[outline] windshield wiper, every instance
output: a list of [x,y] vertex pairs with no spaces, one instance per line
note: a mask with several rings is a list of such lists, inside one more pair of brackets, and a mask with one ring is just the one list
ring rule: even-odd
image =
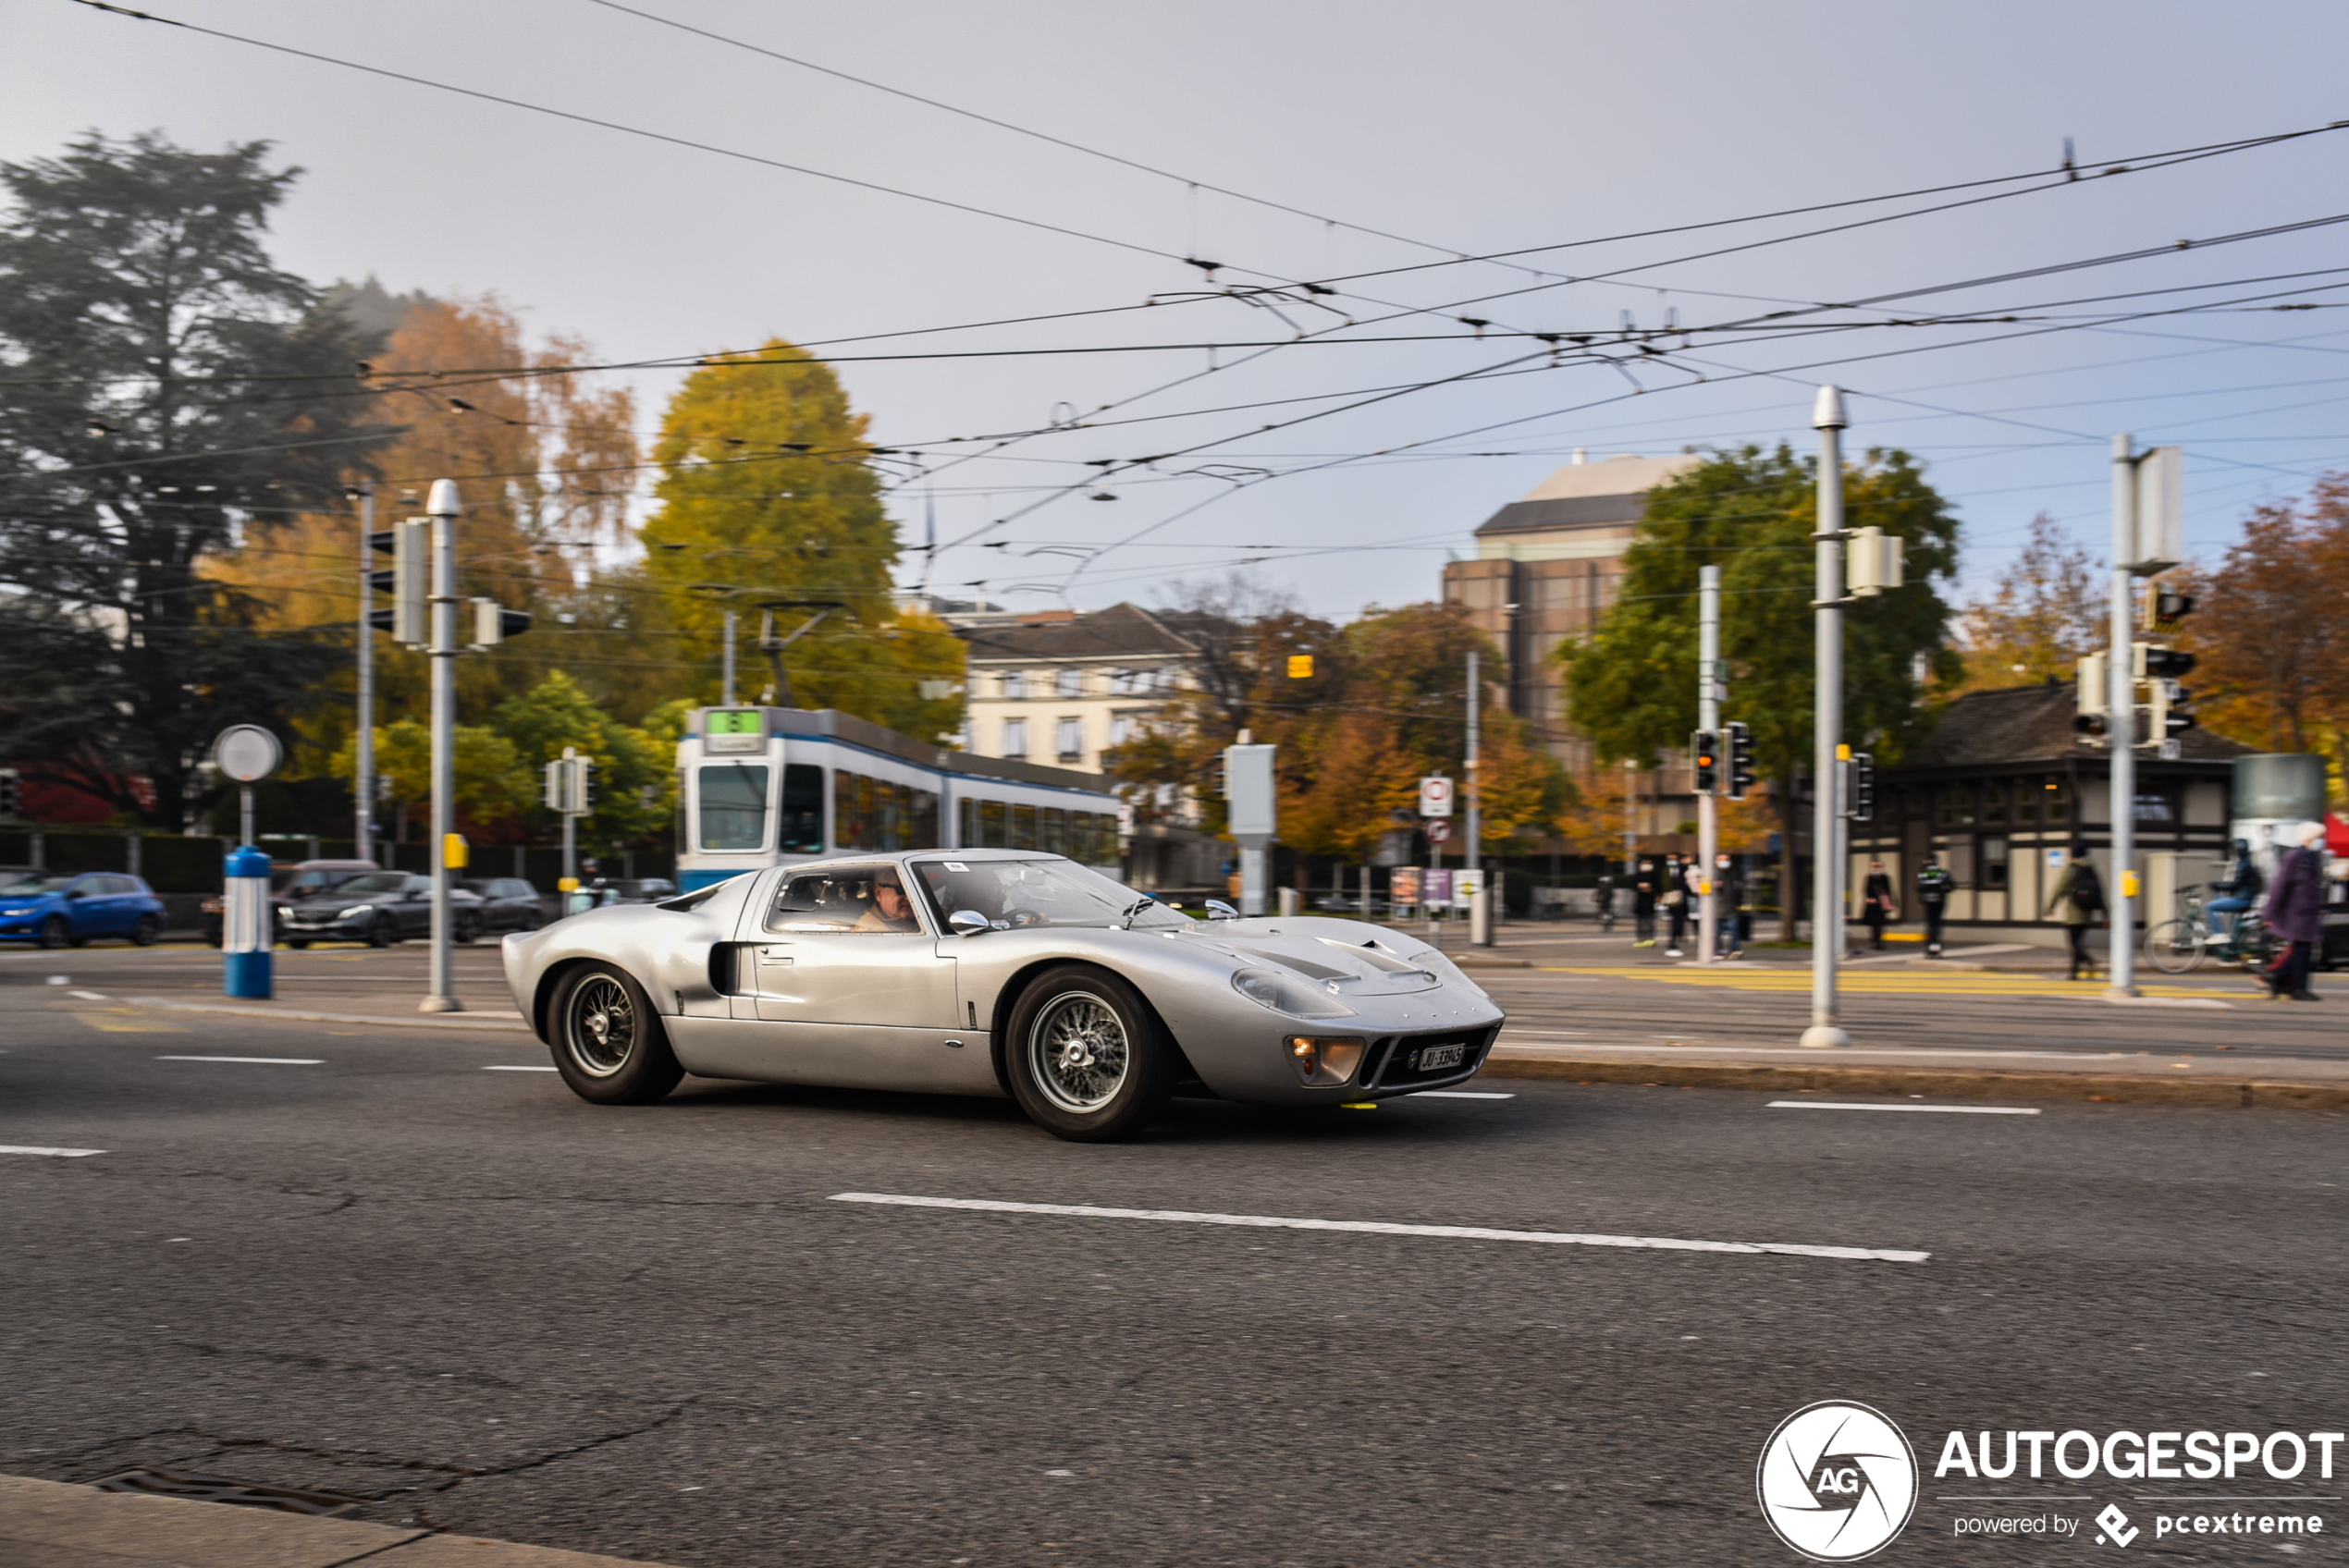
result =
[[1143,911],[1154,905],[1158,900],[1146,895],[1125,909],[1122,913],[1120,929],[1131,929],[1134,919]]

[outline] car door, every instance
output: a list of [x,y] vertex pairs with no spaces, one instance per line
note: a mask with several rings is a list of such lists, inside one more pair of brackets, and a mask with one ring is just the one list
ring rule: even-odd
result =
[[766,900],[744,908],[737,949],[737,1003],[748,1001],[760,1049],[782,1080],[858,1087],[970,1092],[993,1081],[986,1050],[969,1047],[956,1015],[955,962],[905,888],[898,866],[884,864],[794,869],[778,877]]
[[397,917],[402,937],[429,937],[431,924],[431,877],[417,876],[409,878],[397,907]]
[[106,919],[104,878],[92,875],[80,877],[64,891],[63,905],[71,934],[78,940],[105,935]]

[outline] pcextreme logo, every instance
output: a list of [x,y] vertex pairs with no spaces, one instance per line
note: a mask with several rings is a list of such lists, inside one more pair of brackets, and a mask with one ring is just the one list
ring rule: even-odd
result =
[[1756,1472],[1757,1494],[1765,1521],[1787,1547],[1814,1561],[1839,1563],[1864,1560],[1892,1542],[1910,1520],[1917,1501],[1920,1470],[1912,1449],[1897,1425],[1871,1406],[1828,1400],[1804,1407],[1782,1421],[1765,1445]]

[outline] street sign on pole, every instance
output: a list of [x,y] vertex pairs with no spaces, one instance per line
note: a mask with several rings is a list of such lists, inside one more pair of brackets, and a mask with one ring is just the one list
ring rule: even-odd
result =
[[1424,826],[1424,830],[1431,843],[1439,845],[1447,841],[1451,835],[1451,825],[1448,820],[1438,818],[1427,822]]
[[1267,852],[1277,833],[1276,746],[1269,744],[1237,744],[1226,748],[1224,756],[1229,829],[1241,847],[1241,912],[1244,916],[1260,916],[1267,913]]
[[1448,776],[1422,777],[1420,787],[1420,814],[1422,817],[1447,818],[1453,815],[1454,782]]
[[222,775],[239,783],[240,799],[240,843],[250,847],[254,841],[252,785],[272,776],[283,763],[284,748],[273,732],[255,725],[235,725],[221,732],[214,743],[213,762]]

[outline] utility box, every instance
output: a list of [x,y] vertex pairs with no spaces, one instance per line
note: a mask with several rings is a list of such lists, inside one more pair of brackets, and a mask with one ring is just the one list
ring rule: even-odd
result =
[[1277,835],[1277,790],[1275,774],[1276,747],[1268,743],[1228,746],[1224,752],[1225,794],[1228,804],[1229,831],[1245,845],[1248,837],[1260,835],[1269,839]]

